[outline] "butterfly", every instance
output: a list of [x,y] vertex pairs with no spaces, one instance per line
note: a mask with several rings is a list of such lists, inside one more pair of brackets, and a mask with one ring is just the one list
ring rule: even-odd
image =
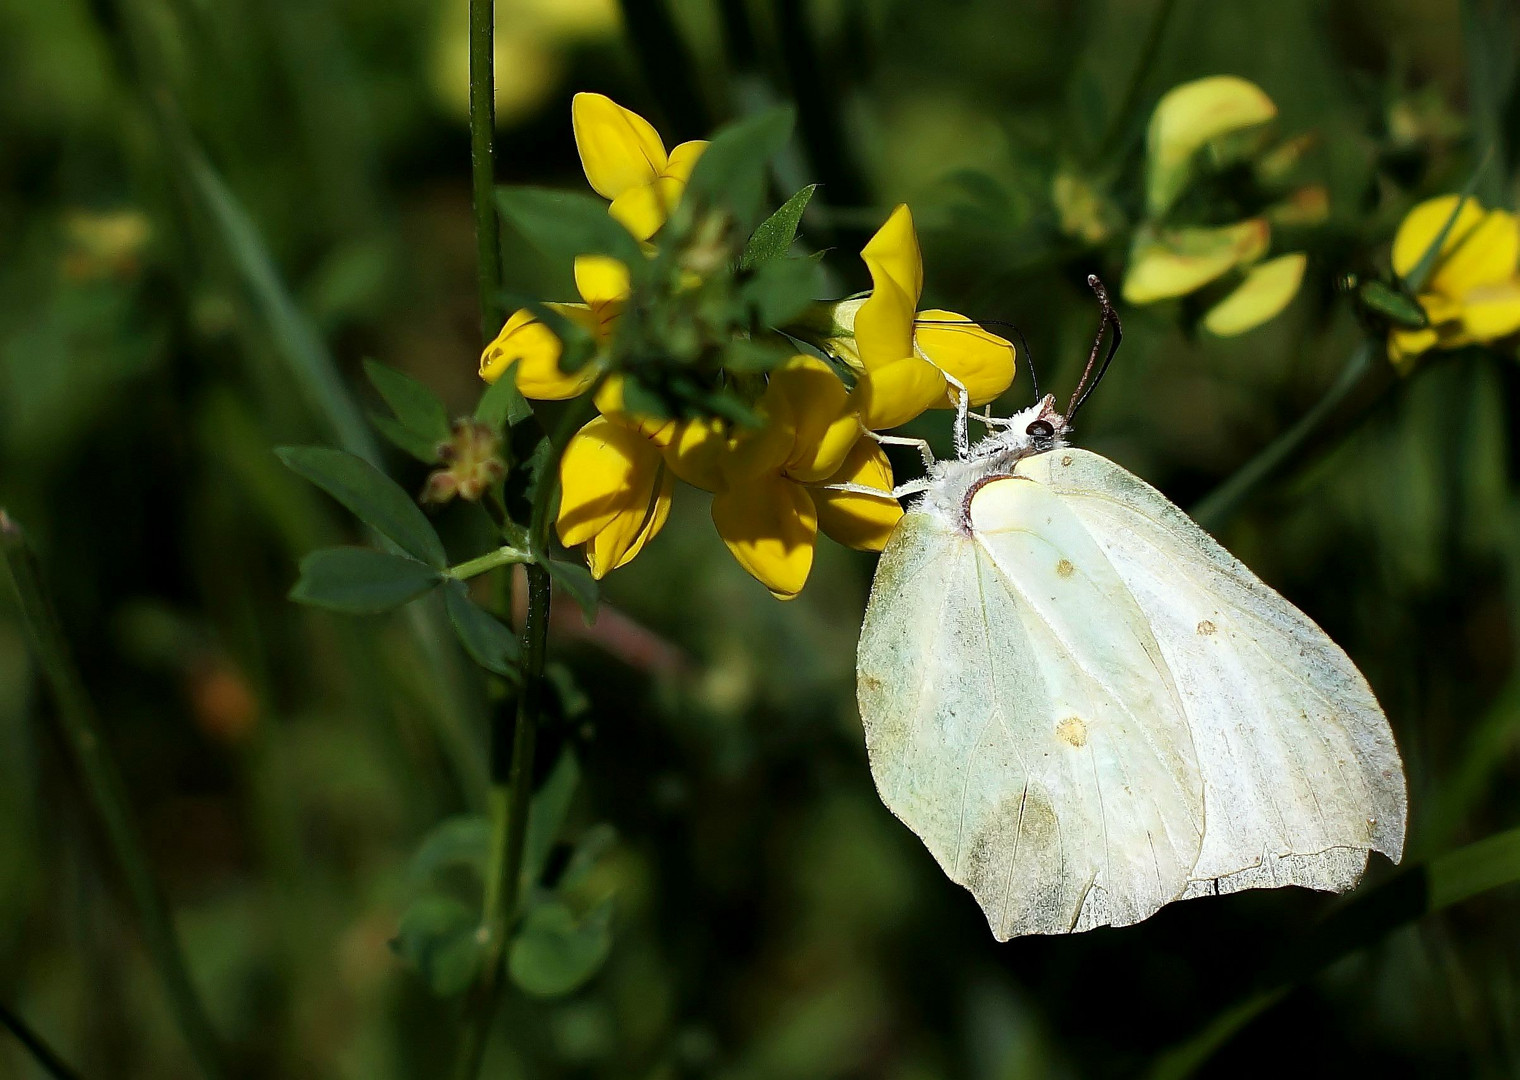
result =
[[1372,850],[1399,861],[1407,822],[1404,770],[1387,720],[1362,674],[1316,623],[1264,583],[1153,487],[1100,455],[1069,445],[1067,436],[1108,326],[1110,345],[1099,379],[1117,349],[1122,329],[1100,283],[1092,277],[1104,314],[1087,369],[1063,417],[1049,395],[1009,418],[981,417],[990,434],[972,446],[967,439],[965,395],[956,421],[957,458],[931,463],[878,563],[859,643],[857,695],[873,777],[884,804],[920,837],[948,876],[972,892],[997,939],[1135,924],[1174,900],[1293,884],[1340,893],[1359,882]]

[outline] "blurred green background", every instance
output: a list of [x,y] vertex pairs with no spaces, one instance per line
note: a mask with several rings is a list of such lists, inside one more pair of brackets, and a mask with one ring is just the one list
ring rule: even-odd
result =
[[[414,375],[464,414],[479,395],[464,0],[7,0],[0,8],[0,503],[31,531],[201,989],[239,1077],[432,1077],[448,1074],[459,1005],[433,997],[388,945],[417,886],[408,860],[440,820],[480,807],[487,691],[451,650],[421,650],[405,615],[361,621],[295,607],[285,596],[305,551],[359,537],[349,517],[277,462],[273,446],[332,440],[333,394],[376,406],[358,365],[367,356]],[[777,0],[499,0],[500,179],[584,189],[569,125],[571,94],[596,89],[652,119],[670,145],[773,101],[796,101],[800,134],[777,168],[777,192],[823,183],[803,230],[843,294],[869,284],[856,252],[896,201],[911,201],[924,245],[928,303],[1021,326],[1049,389],[1071,387],[1097,322],[1084,275],[1122,279],[1123,251],[1064,236],[1049,190],[1058,169],[1075,170],[1139,205],[1139,131],[1159,94],[1182,80],[1223,72],[1253,79],[1279,104],[1283,131],[1319,133],[1306,169],[1330,191],[1330,220],[1305,235],[1310,275],[1287,313],[1250,335],[1220,342],[1192,332],[1186,303],[1125,311],[1126,344],[1076,436],[1190,506],[1313,405],[1365,333],[1337,280],[1385,273],[1392,229],[1419,198],[1463,188],[1487,145],[1499,145],[1480,188],[1488,205],[1514,205],[1515,22],[1506,4],[1439,0],[1029,0]],[[824,543],[803,597],[781,605],[736,566],[713,532],[700,494],[683,488],[666,532],[604,585],[614,611],[589,630],[568,604],[557,605],[551,656],[565,688],[538,767],[572,744],[583,766],[570,833],[607,822],[618,838],[598,870],[615,897],[612,952],[602,972],[578,994],[548,1002],[507,995],[486,1076],[965,1079],[1136,1075],[1210,1022],[1341,902],[1293,889],[1174,904],[1138,927],[997,945],[974,903],[875,798],[854,707],[854,646],[874,559]],[[1364,670],[1389,714],[1409,772],[1413,860],[1520,823],[1520,374],[1512,347],[1429,355],[1407,379],[1377,367],[1282,472],[1217,527],[1231,549],[1326,628]],[[87,1078],[195,1076],[52,715],[7,589],[0,589],[0,1004],[24,1018]],[[1312,975],[1204,1065],[1212,1073],[1520,1076],[1520,896],[1513,885],[1394,929]],[[508,231],[507,284],[538,296],[571,298],[569,266],[551,266]],[[456,505],[436,518],[452,552],[480,543],[480,521]],[[0,1032],[0,1077],[45,1075]],[[391,474],[419,491],[426,469],[395,453]],[[944,449],[949,417],[937,412],[918,426]],[[1027,403],[1023,371],[999,407]],[[1391,873],[1374,858],[1367,890]],[[320,382],[330,357],[343,385]]]

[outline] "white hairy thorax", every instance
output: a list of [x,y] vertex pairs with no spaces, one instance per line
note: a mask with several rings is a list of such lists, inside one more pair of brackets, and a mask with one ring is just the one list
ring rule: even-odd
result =
[[[1068,429],[1064,418],[1055,409],[1053,395],[1046,395],[1039,402],[1006,418],[994,418],[992,433],[971,446],[965,458],[938,460],[927,470],[925,491],[909,505],[909,510],[931,514],[958,530],[965,531],[967,501],[977,486],[990,478],[1013,475],[1014,466],[1023,458],[1067,446]],[[1038,438],[1027,430],[1035,421],[1045,421],[1052,428],[1049,438]]]

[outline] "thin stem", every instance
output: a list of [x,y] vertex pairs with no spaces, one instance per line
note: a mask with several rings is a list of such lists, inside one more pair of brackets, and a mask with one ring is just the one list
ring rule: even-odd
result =
[[221,1049],[192,982],[164,900],[153,877],[130,808],[125,785],[102,734],[95,712],[73,661],[35,557],[20,526],[0,510],[0,544],[18,596],[23,623],[44,676],[56,700],[55,719],[61,736],[68,746],[136,910],[147,950],[169,997],[169,1005],[201,1074],[214,1080],[224,1076]]
[[1176,0],[1159,0],[1126,91],[1099,142],[1097,156],[1100,161],[1123,149],[1118,143],[1126,134],[1155,61],[1176,4]]
[[1364,340],[1356,348],[1338,377],[1322,398],[1292,426],[1242,467],[1192,509],[1192,515],[1204,529],[1216,529],[1233,515],[1258,486],[1278,471],[1281,466],[1300,450],[1361,383],[1371,368],[1376,346],[1369,340]]
[[464,580],[503,566],[533,562],[533,554],[505,544],[497,549],[449,568],[447,574],[455,579]]
[[79,1075],[67,1065],[59,1055],[53,1051],[46,1041],[18,1016],[0,1003],[0,1025],[10,1030],[41,1068],[56,1080],[79,1080]]
[[500,299],[502,274],[499,227],[494,194],[495,180],[494,25],[494,0],[470,0],[470,123],[473,201],[477,244],[477,272],[482,340],[489,343],[505,321]]

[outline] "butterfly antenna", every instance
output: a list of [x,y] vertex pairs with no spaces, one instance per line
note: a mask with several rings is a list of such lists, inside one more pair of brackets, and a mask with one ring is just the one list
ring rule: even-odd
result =
[[[1122,341],[1122,327],[1118,316],[1110,301],[1105,287],[1096,275],[1088,275],[1087,282],[1095,293],[1100,305],[1100,324],[1082,377],[1074,391],[1065,418],[1068,425],[1105,375]],[[1112,328],[1107,354],[1094,376],[1094,370],[1104,338],[1104,332]]]
[[1023,349],[1036,403],[1040,400],[1037,375],[1033,363],[1032,352],[1020,327],[1016,324],[1008,321],[992,319],[960,320],[943,320],[915,319],[915,325],[949,326],[972,325],[981,326],[986,325],[1002,327],[1011,330],[1017,337]]

